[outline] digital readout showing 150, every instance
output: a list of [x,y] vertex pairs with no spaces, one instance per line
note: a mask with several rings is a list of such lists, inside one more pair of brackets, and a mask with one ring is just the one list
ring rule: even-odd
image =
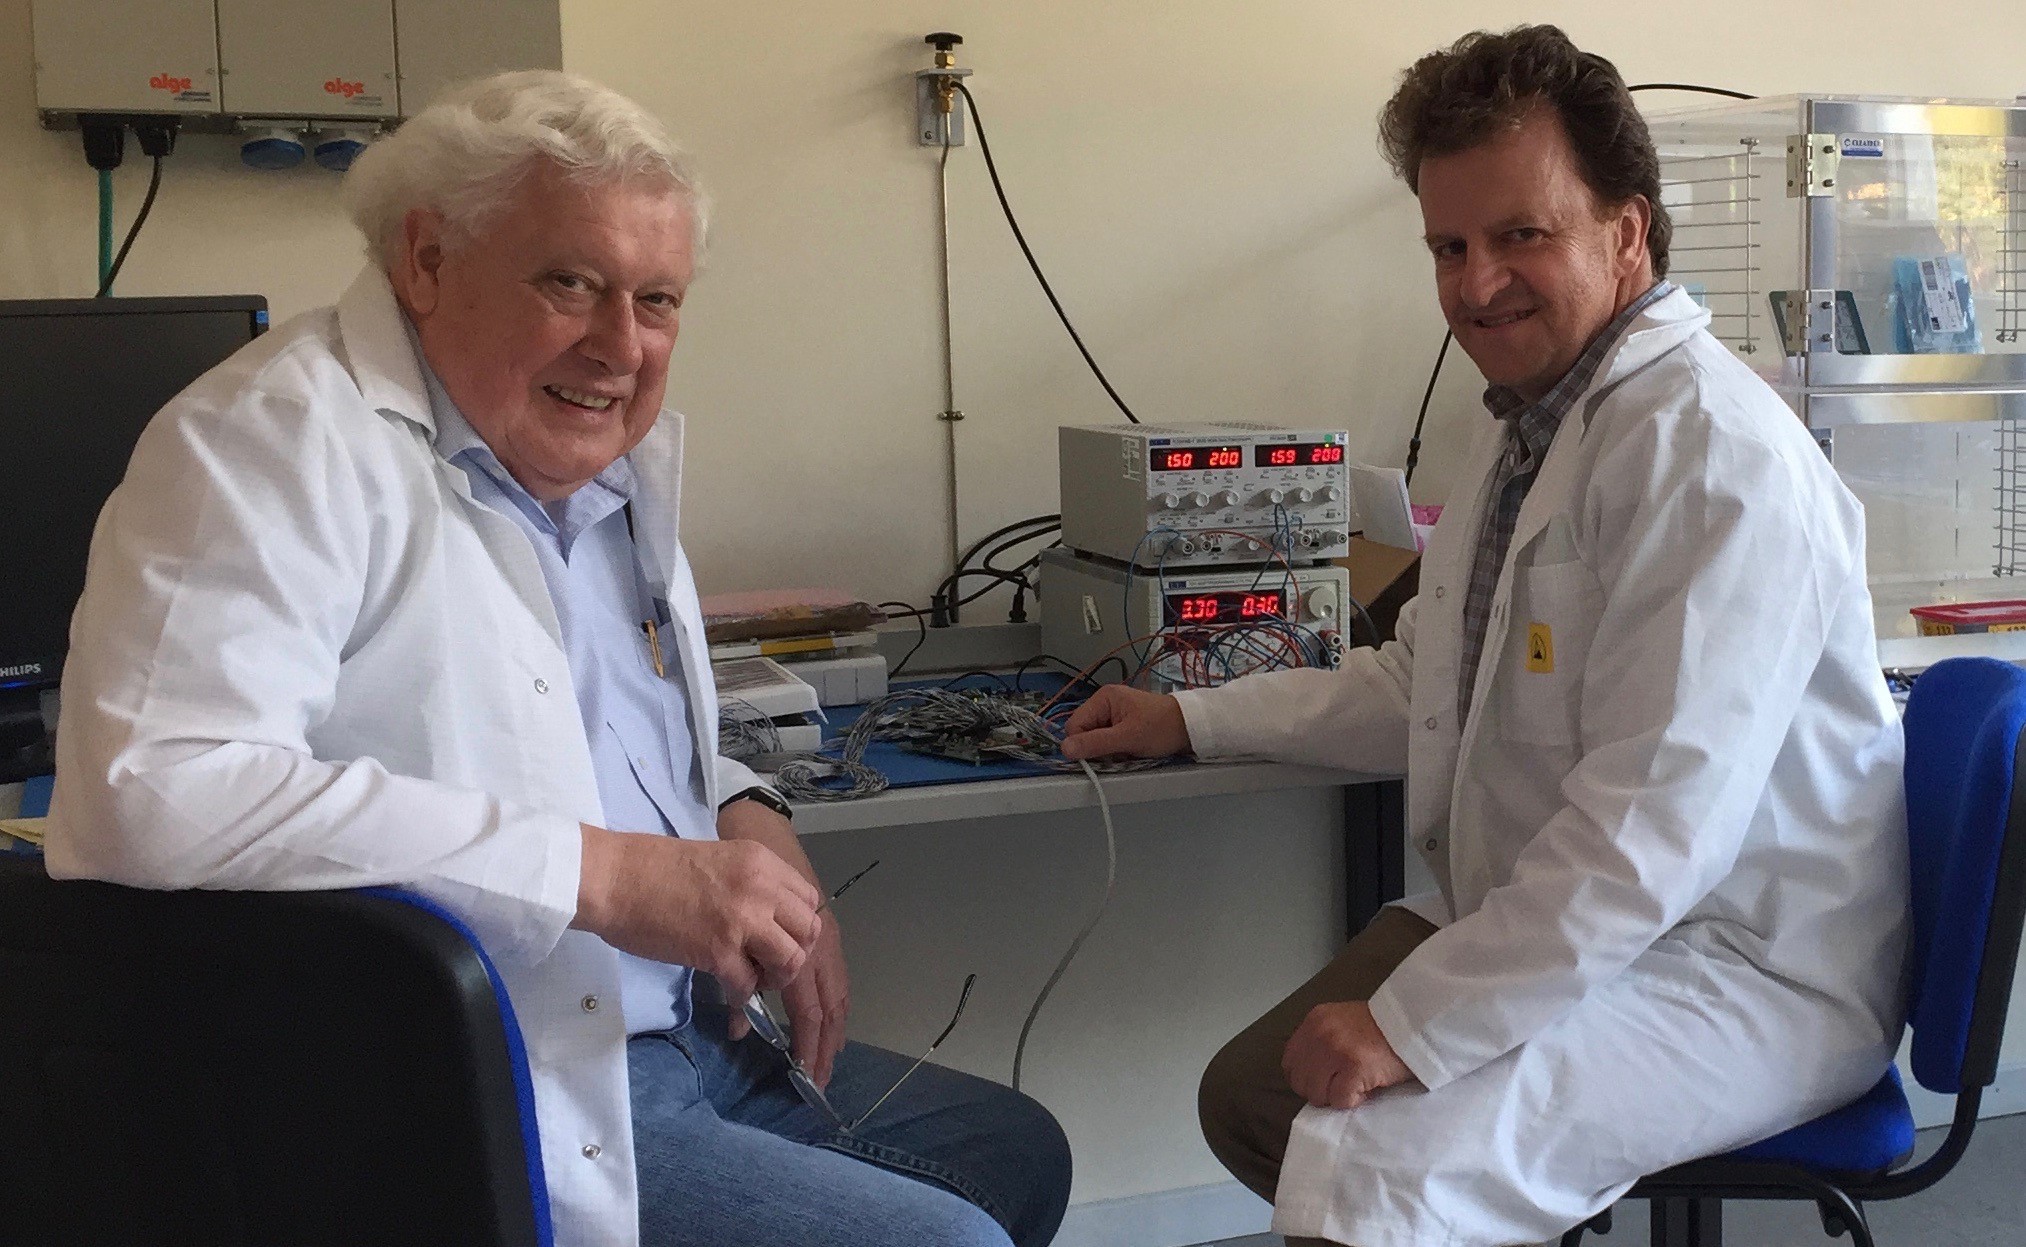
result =
[[1243,448],[1238,446],[1200,446],[1196,447],[1154,447],[1149,451],[1150,471],[1161,472],[1218,469],[1235,469],[1243,466]]
[[1286,606],[1281,592],[1226,591],[1222,592],[1168,595],[1165,600],[1166,623],[1171,626],[1177,624],[1212,625],[1236,624],[1257,620],[1285,618]]
[[1306,443],[1302,444],[1268,445],[1256,446],[1254,452],[1254,466],[1272,466],[1276,467],[1328,465],[1345,463],[1345,447],[1338,443]]

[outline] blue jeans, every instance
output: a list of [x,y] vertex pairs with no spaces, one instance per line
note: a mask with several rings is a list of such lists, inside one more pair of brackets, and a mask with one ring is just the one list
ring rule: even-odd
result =
[[[1042,1247],[1052,1239],[1066,1208],[1072,1167],[1066,1139],[1053,1117],[1036,1102],[995,1083],[929,1064],[918,1070],[866,1125],[850,1136],[836,1133],[792,1090],[781,1055],[753,1036],[735,1044],[725,1038],[725,1010],[699,1002],[690,1026],[633,1037],[628,1046],[643,1247],[945,1247]],[[851,1042],[838,1057],[827,1095],[847,1118],[863,1112],[912,1062],[896,1053]]]

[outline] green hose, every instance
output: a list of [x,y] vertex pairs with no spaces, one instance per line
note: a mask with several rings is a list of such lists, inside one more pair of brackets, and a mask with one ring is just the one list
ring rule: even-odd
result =
[[102,288],[113,263],[113,192],[111,171],[101,169],[98,173],[99,191],[99,223],[98,278],[93,290]]

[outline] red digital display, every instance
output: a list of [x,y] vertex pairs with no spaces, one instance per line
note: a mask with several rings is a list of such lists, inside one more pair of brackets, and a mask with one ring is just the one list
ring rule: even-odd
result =
[[1170,594],[1165,599],[1166,624],[1223,625],[1286,617],[1286,605],[1282,592],[1276,591],[1227,591],[1198,593]]
[[1149,453],[1150,470],[1157,472],[1185,471],[1208,469],[1236,469],[1243,466],[1243,448],[1238,446],[1217,446],[1213,447],[1153,447]]
[[1345,463],[1345,447],[1339,443],[1302,443],[1298,444],[1266,445],[1255,447],[1254,466],[1282,467],[1328,465]]

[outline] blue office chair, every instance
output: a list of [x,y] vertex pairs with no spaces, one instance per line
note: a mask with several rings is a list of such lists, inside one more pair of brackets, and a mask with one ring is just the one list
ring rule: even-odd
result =
[[[1811,1200],[1817,1205],[1829,1236],[1851,1235],[1856,1247],[1874,1247],[1863,1205],[1917,1194],[1939,1181],[1964,1154],[1976,1124],[1982,1092],[1994,1081],[2026,911],[2026,793],[2014,784],[2026,751],[2026,671],[1989,659],[1950,659],[1931,667],[1914,685],[1905,720],[1913,925],[1909,1006],[1914,1076],[1930,1091],[1956,1096],[1954,1119],[1939,1149],[1918,1165],[1901,1169],[1914,1150],[1914,1121],[1896,1068],[1853,1104],[1769,1139],[1728,1154],[1683,1164],[1643,1179],[1627,1196],[1650,1201],[1653,1247],[1721,1247],[1724,1199]],[[1563,1247],[1577,1247],[1585,1231],[1609,1232],[1610,1211],[1563,1236]]]
[[99,883],[50,881],[38,858],[0,857],[0,1242],[131,1247],[358,1247],[551,1247],[553,1239],[525,1051],[511,1005],[496,972],[461,921],[426,900],[399,893],[151,892]]

